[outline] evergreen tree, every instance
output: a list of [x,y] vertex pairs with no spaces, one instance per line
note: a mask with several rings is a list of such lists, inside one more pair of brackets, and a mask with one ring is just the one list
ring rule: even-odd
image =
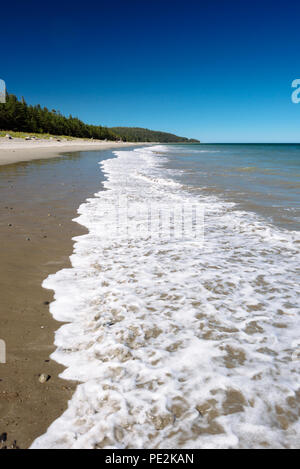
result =
[[67,118],[54,109],[48,111],[47,107],[42,108],[39,104],[34,106],[28,105],[23,97],[18,101],[17,97],[11,94],[7,94],[6,103],[0,104],[0,130],[40,133],[48,133],[54,135],[63,135],[82,138],[86,138],[115,140],[120,139],[124,141],[135,142],[190,143],[199,142],[196,140],[190,140],[186,138],[167,133],[138,128],[116,127],[110,129],[106,127],[91,125],[86,124],[79,119],[71,115]]

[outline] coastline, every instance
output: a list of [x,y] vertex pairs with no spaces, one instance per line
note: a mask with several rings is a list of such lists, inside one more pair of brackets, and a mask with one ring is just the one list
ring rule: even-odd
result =
[[[72,261],[73,268],[47,279],[44,286],[55,291],[56,302],[50,308],[55,319],[69,322],[57,332],[54,358],[66,367],[63,377],[81,381],[65,411],[33,445],[33,449],[186,448],[295,448],[299,446],[298,412],[299,408],[298,382],[299,370],[296,347],[299,336],[297,309],[298,299],[295,287],[299,282],[299,233],[279,229],[251,209],[241,210],[223,197],[203,196],[203,169],[214,171],[216,166],[209,149],[205,155],[201,147],[195,164],[194,149],[189,163],[186,148],[160,148],[155,146],[135,151],[116,152],[118,158],[101,162],[102,170],[106,177],[103,191],[80,206],[78,222],[89,229],[89,235],[78,238]],[[198,231],[191,219],[178,220],[178,232],[172,236],[167,226],[166,237],[162,237],[164,223],[149,223],[149,211],[139,211],[136,216],[120,217],[117,231],[115,211],[111,208],[121,192],[133,203],[143,200],[166,207],[172,199],[179,203],[197,207],[200,201],[205,217],[205,241],[203,237],[203,220]],[[129,222],[144,221],[152,231],[146,239],[136,231],[131,232]],[[265,168],[262,156],[255,153],[253,163]],[[216,161],[221,167],[223,157],[217,151]],[[248,168],[249,155],[243,151],[239,159],[246,158]],[[279,153],[286,169],[287,155],[283,158],[279,147]],[[276,153],[272,147],[269,151],[273,159]]]
[[117,142],[109,141],[110,142],[100,141],[95,141],[82,139],[54,141],[50,141],[45,139],[28,141],[21,139],[8,140],[7,138],[0,138],[0,165],[6,165],[37,160],[41,159],[56,158],[63,153],[67,152],[107,150],[117,148],[140,145],[144,143]]
[[[56,153],[53,147],[46,149],[40,147],[36,150],[39,160],[7,165],[0,166],[0,237],[1,241],[0,268],[1,297],[0,314],[1,319],[0,338],[6,342],[7,350],[7,364],[0,364],[0,434],[7,433],[7,442],[0,443],[0,447],[13,448],[16,440],[16,446],[22,449],[29,448],[33,441],[47,430],[50,424],[66,410],[68,403],[78,383],[61,380],[58,376],[64,368],[49,358],[54,350],[54,334],[62,324],[55,321],[49,311],[49,304],[53,299],[53,292],[42,288],[42,282],[51,274],[71,266],[69,258],[73,250],[73,237],[86,233],[86,229],[72,220],[77,216],[77,209],[82,202],[100,189],[101,181],[105,179],[98,167],[99,153],[94,151],[64,155]],[[14,155],[14,159],[30,158],[30,150],[21,148]],[[133,144],[100,144],[101,150],[133,145]],[[42,372],[52,377],[46,384],[39,383],[39,376]],[[101,156],[109,158],[112,153],[103,151]],[[77,145],[70,145],[68,151],[78,149]],[[97,145],[93,146],[93,150],[99,149]],[[0,150],[0,158],[4,154]]]

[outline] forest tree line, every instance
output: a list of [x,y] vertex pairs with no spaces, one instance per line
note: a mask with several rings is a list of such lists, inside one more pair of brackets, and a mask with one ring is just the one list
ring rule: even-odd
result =
[[180,137],[173,134],[159,131],[154,131],[147,129],[143,128],[125,127],[114,127],[110,129],[122,138],[123,140],[133,142],[148,142],[171,143],[200,143],[199,140],[193,139],[189,139],[184,137]]
[[55,110],[50,110],[40,105],[28,105],[23,97],[20,101],[15,95],[7,94],[6,103],[0,104],[0,130],[34,133],[43,133],[55,135],[62,135],[81,138],[90,138],[104,140],[120,140],[132,142],[144,142],[177,143],[181,142],[188,143],[198,142],[197,140],[181,137],[168,133],[139,128],[119,127],[109,128],[101,126],[91,125],[85,123],[76,117],[71,116],[67,117]]

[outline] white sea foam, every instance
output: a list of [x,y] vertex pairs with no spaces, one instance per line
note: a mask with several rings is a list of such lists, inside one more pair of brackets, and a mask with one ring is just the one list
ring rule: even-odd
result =
[[[61,377],[81,382],[65,413],[51,425],[47,432],[33,443],[33,448],[262,448],[300,448],[300,363],[297,350],[299,342],[299,290],[300,240],[299,233],[280,230],[268,225],[256,215],[236,210],[234,206],[217,199],[193,194],[168,178],[162,163],[167,156],[167,146],[115,152],[117,157],[100,163],[107,177],[105,189],[80,207],[77,221],[88,228],[89,234],[77,238],[71,269],[63,270],[45,280],[44,287],[55,291],[55,300],[50,311],[57,320],[67,322],[56,334],[54,359],[67,367]],[[110,214],[106,212],[109,204],[114,203],[120,191],[133,201],[149,200],[161,203],[201,203],[205,205],[205,246],[196,239],[186,237],[175,242],[157,237],[120,237],[109,232]]]

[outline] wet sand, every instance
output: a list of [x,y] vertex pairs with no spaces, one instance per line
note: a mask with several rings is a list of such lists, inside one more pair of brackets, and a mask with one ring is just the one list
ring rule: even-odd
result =
[[[0,319],[0,339],[5,340],[7,348],[7,364],[0,364],[0,434],[7,433],[8,438],[6,443],[1,445],[10,447],[15,440],[19,448],[28,448],[36,437],[44,433],[50,424],[67,408],[67,404],[77,384],[58,379],[59,373],[63,371],[62,367],[48,358],[53,351],[54,334],[60,325],[50,316],[48,303],[53,299],[52,292],[42,288],[41,284],[48,275],[70,265],[69,258],[73,249],[72,237],[85,233],[84,228],[71,221],[76,215],[78,206],[88,197],[100,190],[103,176],[97,164],[100,159],[112,157],[110,151],[93,152],[76,153],[49,160],[40,160],[28,163],[22,163],[0,167],[0,282],[1,288]],[[46,384],[39,383],[39,376],[42,372],[52,377]]]

